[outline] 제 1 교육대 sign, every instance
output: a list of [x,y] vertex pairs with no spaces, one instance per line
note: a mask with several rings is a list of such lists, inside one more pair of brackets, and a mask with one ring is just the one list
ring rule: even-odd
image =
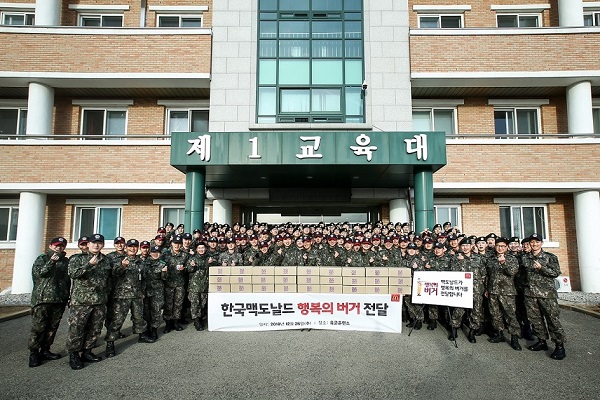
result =
[[412,284],[412,302],[416,304],[426,304],[465,308],[473,308],[473,274],[467,271],[465,272],[415,271]]

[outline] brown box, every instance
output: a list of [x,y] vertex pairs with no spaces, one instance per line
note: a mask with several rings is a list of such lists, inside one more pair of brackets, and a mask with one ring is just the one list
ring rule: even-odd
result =
[[273,284],[254,284],[253,286],[252,284],[253,293],[274,293],[275,291],[275,285]]
[[282,285],[295,285],[297,282],[297,277],[294,275],[275,275],[274,278],[274,283],[277,285],[281,284]]
[[338,277],[342,276],[342,267],[328,267],[330,266],[322,267],[324,266],[320,267],[320,276],[331,276]]
[[209,274],[212,275],[230,275],[231,273],[231,267],[215,266],[211,266],[213,267],[209,267]]
[[209,278],[209,284],[229,284],[230,282],[230,276],[218,275],[210,275]]
[[395,286],[390,285],[389,287],[388,285],[389,293],[390,294],[396,294],[407,295],[411,294],[411,285]]
[[300,276],[297,276],[297,284],[308,285],[319,285],[320,283],[320,278],[318,275],[314,275],[302,276],[298,275]]
[[235,275],[250,276],[253,274],[253,267],[248,266],[244,266],[240,267],[236,266],[235,267],[231,267],[231,275]]
[[302,284],[298,284],[297,287],[297,292],[300,293],[320,293],[320,285],[316,284],[312,285]]
[[297,271],[297,267],[293,266],[278,266],[274,268],[274,274],[277,275],[283,275],[287,276],[291,275],[295,276]]
[[262,275],[253,275],[251,278],[251,283],[257,285],[264,285],[271,284],[271,285],[275,284],[275,276],[271,275],[272,276]]
[[253,267],[252,270],[252,275],[256,276],[259,275],[264,276],[275,275],[275,267],[271,266],[262,266],[258,267]]
[[378,286],[388,286],[388,278],[387,276],[383,277],[379,277],[367,276],[365,279],[365,285]]
[[320,284],[323,285],[342,285],[343,283],[342,279],[344,279],[340,276],[320,276]]
[[364,294],[365,292],[365,286],[343,286],[342,289],[342,293],[347,294]]
[[342,294],[343,292],[343,286],[341,285],[326,285],[322,284],[321,286],[320,284],[320,289],[321,293],[325,293]]
[[296,293],[297,291],[297,286],[294,284],[289,284],[291,285],[285,284],[276,284],[274,285],[275,293]]
[[363,276],[359,277],[349,276],[344,276],[343,279],[343,285],[346,286],[364,286],[366,283],[366,278]]
[[253,289],[252,284],[231,284],[231,292],[234,293],[252,293]]
[[367,285],[363,288],[365,288],[365,294],[389,294],[389,290],[388,286],[381,286]]
[[229,284],[220,284],[213,283],[209,284],[209,290],[208,288],[209,293],[227,293],[231,292],[231,285]]
[[412,278],[410,277],[389,277],[388,284],[391,286],[410,286],[412,283]]
[[315,267],[309,266],[311,267],[297,267],[296,271],[298,276],[319,276],[319,267]]
[[343,268],[342,269],[342,276],[347,277],[365,277],[365,268],[363,267],[345,267]]
[[248,275],[245,276],[233,275],[231,276],[230,277],[230,283],[233,284],[252,284],[252,276]]
[[409,268],[388,268],[389,277],[406,277],[410,278],[411,276],[411,269]]
[[365,269],[366,275],[366,277],[388,277],[389,275],[389,268],[385,267],[369,267]]

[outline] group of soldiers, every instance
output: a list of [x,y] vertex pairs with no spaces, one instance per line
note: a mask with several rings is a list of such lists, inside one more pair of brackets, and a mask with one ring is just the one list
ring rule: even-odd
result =
[[158,326],[165,320],[164,333],[182,330],[189,312],[197,331],[202,331],[206,325],[208,292],[208,267],[213,266],[288,266],[405,267],[415,271],[470,271],[473,276],[473,308],[468,310],[412,303],[410,296],[403,297],[410,327],[418,331],[426,321],[428,330],[435,330],[439,319],[448,323],[448,340],[455,340],[463,326],[468,328],[468,341],[474,344],[487,325],[491,325],[490,343],[506,342],[503,331],[508,330],[511,348],[520,351],[519,337],[536,342],[527,349],[534,351],[548,350],[547,339],[552,339],[556,346],[551,358],[565,359],[565,335],[559,320],[559,311],[554,280],[561,273],[557,256],[542,249],[542,236],[535,234],[521,240],[515,237],[509,239],[490,234],[484,237],[463,235],[448,222],[418,234],[410,230],[409,223],[335,224],[299,225],[290,223],[274,226],[263,224],[205,224],[203,228],[186,233],[182,224],[176,227],[170,223],[158,229],[154,239],[147,241],[117,237],[113,240],[115,250],[107,254],[101,253],[106,240],[102,234],[81,237],[78,241],[80,252],[67,258],[66,251],[67,241],[62,236],[52,239],[46,252],[38,256],[33,265],[32,324],[28,345],[30,351],[29,367],[37,367],[44,360],[56,360],[61,356],[50,351],[64,310],[69,306],[67,347],[71,369],[82,369],[85,362],[98,362],[103,358],[91,352],[105,325],[106,357],[116,356],[114,341],[125,336],[120,332],[127,315],[131,313],[134,333],[139,335],[139,343],[154,343],[158,338]]

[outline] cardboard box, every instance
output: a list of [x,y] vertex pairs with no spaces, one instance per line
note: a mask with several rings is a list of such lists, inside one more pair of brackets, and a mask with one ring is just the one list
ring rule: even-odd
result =
[[365,294],[389,294],[389,290],[388,286],[379,286],[367,285],[363,288],[365,288]]
[[250,276],[253,274],[253,267],[245,266],[239,267],[235,266],[237,267],[231,267],[231,275],[235,275]]
[[342,267],[320,267],[320,276],[326,276],[341,277],[342,275]]
[[366,277],[388,277],[389,275],[389,268],[385,267],[369,267],[365,269],[366,275]]
[[266,276],[271,276],[275,275],[275,267],[271,266],[262,266],[260,267],[253,267],[252,270],[252,275],[257,276],[257,275]]
[[231,292],[234,293],[252,293],[253,289],[252,284],[231,284]]
[[297,277],[294,275],[275,275],[274,278],[274,282],[277,286],[277,284],[286,285],[295,285],[297,282]]
[[296,271],[298,276],[319,276],[320,270],[319,272],[319,267],[314,267],[310,266],[312,267],[297,267]]
[[342,268],[342,276],[345,277],[365,277],[365,268],[363,267],[357,267],[359,268],[351,267],[344,267],[346,268]]
[[244,276],[243,276],[234,275],[230,276],[230,283],[233,284],[252,284],[252,276],[248,275]]
[[325,293],[342,294],[343,292],[343,286],[341,285],[320,285],[320,287],[321,293]]
[[365,279],[365,285],[378,286],[388,286],[388,277],[379,277],[367,276]]
[[388,285],[389,294],[393,294],[410,295],[411,293],[411,288],[413,288],[409,285],[398,286],[394,286],[390,285],[389,287]]
[[298,275],[300,276],[297,276],[297,284],[308,285],[319,285],[320,283],[320,278],[318,275],[314,275],[302,276]]
[[272,276],[262,275],[253,275],[251,278],[251,283],[257,285],[262,285],[271,284],[271,285],[275,284],[275,276],[271,275]]
[[210,276],[209,277],[209,284],[229,284],[230,282],[230,276],[216,275],[212,275]]
[[320,285],[316,284],[313,285],[299,284],[297,286],[297,292],[300,293],[320,293]]
[[274,285],[275,293],[296,293],[297,291],[297,286],[294,284],[287,285],[287,284],[276,284]]
[[365,292],[365,286],[343,286],[342,289],[342,293],[347,294],[364,294]]
[[389,277],[406,277],[410,278],[411,276],[411,269],[409,268],[388,268]]
[[209,284],[209,290],[208,288],[209,293],[227,293],[231,292],[231,285],[229,284],[216,284],[212,283],[214,284]]
[[410,277],[389,277],[388,282],[389,286],[408,286],[412,285],[412,278]]
[[342,282],[344,286],[364,286],[366,281],[366,279],[363,275],[362,277],[344,276],[343,278],[343,282]]
[[252,285],[253,293],[274,293],[275,291],[275,285],[273,284],[254,284],[256,285]]
[[216,266],[213,266],[209,267],[209,274],[212,275],[230,275],[231,273],[231,267]]
[[283,275],[287,276],[291,275],[295,276],[297,272],[297,267],[293,266],[278,266],[274,268],[274,273],[276,276],[279,275]]
[[320,276],[320,284],[323,285],[342,285],[343,283],[342,279],[344,279],[340,276]]

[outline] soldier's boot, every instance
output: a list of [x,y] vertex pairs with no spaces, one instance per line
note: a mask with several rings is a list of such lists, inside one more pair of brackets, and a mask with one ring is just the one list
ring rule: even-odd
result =
[[409,323],[405,326],[410,328],[414,327],[415,323],[415,320],[409,318]]
[[141,343],[154,343],[154,340],[144,332],[145,333],[140,333],[139,336],[138,342]]
[[182,331],[184,329],[181,325],[178,320],[175,320],[173,326],[173,328],[177,331]]
[[51,352],[49,348],[50,347],[43,347],[41,350],[40,354],[44,359],[49,360],[56,360],[61,358],[61,355],[54,353]]
[[534,338],[533,333],[531,323],[527,322],[523,325],[522,332],[522,336],[525,340],[529,341],[533,341],[535,340],[535,336]]
[[548,350],[548,346],[546,340],[540,339],[535,344],[527,347],[528,350],[535,351],[543,351]]
[[566,352],[563,344],[561,343],[556,343],[556,346],[554,352],[549,356],[552,358],[556,360],[561,360],[565,358],[566,356]]
[[470,329],[468,334],[467,338],[470,343],[476,343],[476,330],[472,329]]
[[182,324],[187,325],[188,323],[188,322],[185,317],[181,317],[177,322],[180,324]]
[[458,336],[457,328],[453,327],[451,327],[450,332],[448,336],[448,340],[455,340]]
[[437,328],[437,321],[435,320],[430,320],[427,327],[427,330],[433,330]]
[[194,320],[194,326],[197,331],[201,331],[204,330],[204,326],[203,321],[201,318],[197,318],[195,319]]
[[422,327],[422,321],[420,320],[416,320],[414,324],[414,330],[420,330]]
[[488,339],[489,342],[493,343],[497,343],[504,342],[505,340],[503,333],[503,331],[496,331],[495,333],[494,331],[494,336]]
[[151,335],[153,340],[156,341],[158,340],[158,337],[157,328],[151,328]]
[[481,336],[483,332],[483,327],[481,327],[475,331],[475,336]]
[[[85,360],[83,361],[92,362],[98,362],[102,360],[102,357],[98,356],[93,353],[92,353],[91,349],[86,349],[82,352],[81,359]],[[108,358],[108,353],[107,356]]]
[[71,369],[76,370],[82,369],[84,367],[83,363],[80,358],[78,352],[70,352],[69,355],[69,364],[71,368]]
[[511,342],[510,344],[513,349],[519,351],[523,350],[522,349],[521,345],[519,343],[519,337],[516,335],[511,335]]
[[127,335],[123,333],[119,330],[118,332],[117,339],[120,339],[128,337],[130,335]]
[[169,333],[173,329],[173,325],[172,320],[166,320],[165,323],[165,328],[163,332],[165,334]]
[[114,344],[114,342],[112,341],[106,343],[106,357],[109,358],[114,357],[116,354]]
[[41,365],[41,359],[40,355],[39,350],[33,350],[30,352],[29,359],[29,367],[33,368],[38,366]]

